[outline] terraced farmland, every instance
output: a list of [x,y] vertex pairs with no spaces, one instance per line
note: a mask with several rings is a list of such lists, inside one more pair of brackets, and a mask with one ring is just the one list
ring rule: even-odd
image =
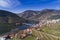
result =
[[36,39],[37,35],[39,39],[42,40],[60,40],[60,23],[55,23],[57,24],[49,24],[49,26],[46,25],[40,28],[37,28],[41,30],[37,30],[33,28],[32,31],[34,33],[32,33]]
[[[56,40],[60,39],[60,38],[57,37],[59,36],[54,36],[54,35],[43,32],[38,31],[36,30],[33,31],[36,32],[35,35],[36,38],[37,36],[41,39],[39,40]],[[33,34],[34,36],[34,33]]]
[[37,36],[39,40],[60,40],[60,23],[55,23],[57,24],[49,24],[49,26],[45,25],[40,28],[37,28],[40,30],[38,30],[34,28],[30,29],[32,30],[32,36],[28,36],[20,40],[37,40]]

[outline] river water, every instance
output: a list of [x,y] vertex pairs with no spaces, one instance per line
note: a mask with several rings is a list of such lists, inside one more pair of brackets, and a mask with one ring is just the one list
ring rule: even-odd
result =
[[[17,26],[17,28],[16,29],[11,30],[13,32],[18,30],[24,30],[32,26],[32,25],[34,25],[34,23],[24,23],[22,26]],[[0,40],[5,40],[5,38],[4,37],[0,37]],[[36,24],[36,23],[35,24]],[[10,33],[10,32],[9,32]]]

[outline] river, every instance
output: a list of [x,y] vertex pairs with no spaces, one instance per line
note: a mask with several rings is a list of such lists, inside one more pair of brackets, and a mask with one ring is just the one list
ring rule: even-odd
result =
[[[32,25],[34,25],[34,23],[23,23],[23,25],[22,26],[17,26],[17,28],[12,30],[11,30],[11,32],[16,32],[17,30],[24,30],[32,26]],[[0,40],[5,40],[5,38],[4,37],[0,37]],[[10,33],[9,31],[7,34]],[[35,23],[35,24],[37,24]]]

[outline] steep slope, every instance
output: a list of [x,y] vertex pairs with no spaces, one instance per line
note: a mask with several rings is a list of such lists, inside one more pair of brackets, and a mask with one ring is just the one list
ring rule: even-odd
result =
[[8,32],[13,29],[16,28],[16,23],[21,23],[19,25],[23,23],[24,22],[26,21],[22,18],[13,13],[7,11],[1,10],[0,11],[0,34]]
[[1,10],[0,11],[0,23],[11,23],[22,22],[23,20],[24,19],[20,17],[13,13],[7,11]]

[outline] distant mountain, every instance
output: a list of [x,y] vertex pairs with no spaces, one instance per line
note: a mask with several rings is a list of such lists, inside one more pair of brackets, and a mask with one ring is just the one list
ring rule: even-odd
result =
[[18,16],[25,18],[27,18],[27,19],[38,14],[40,14],[40,11],[35,11],[31,10],[27,10],[23,12],[18,14]]
[[[45,9],[40,11],[27,10],[27,11],[22,12],[22,13],[18,14],[19,16],[30,20],[40,21],[40,20],[49,19],[51,18],[51,19],[57,19],[57,18],[60,18],[60,16],[57,17],[57,18],[55,16],[60,15],[60,10],[55,10],[55,9]],[[54,17],[53,16],[54,16]],[[53,18],[52,17],[53,17]]]
[[[50,9],[46,9],[39,12],[41,13],[37,15],[30,18],[29,19],[40,21],[41,20],[49,19],[53,16],[60,15],[60,11],[58,10]],[[53,18],[54,19],[57,17]]]
[[15,28],[16,28],[16,23],[19,23],[20,26],[24,21],[25,23],[25,19],[22,18],[11,12],[3,10],[0,10],[0,34],[3,33],[9,32],[11,30]]

